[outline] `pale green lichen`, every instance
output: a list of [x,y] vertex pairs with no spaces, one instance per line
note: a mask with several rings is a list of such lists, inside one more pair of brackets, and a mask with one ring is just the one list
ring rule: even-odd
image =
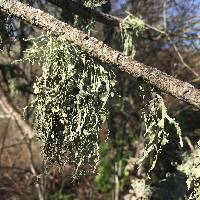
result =
[[[74,17],[74,27],[78,27],[76,28],[80,29],[89,35],[93,34],[92,33],[93,28],[94,30],[95,25],[95,21],[92,17],[92,19],[87,19],[80,17],[82,16],[76,15]],[[84,6],[89,8],[94,9],[97,7],[98,7],[106,3],[108,1],[106,0],[83,0],[82,2]]]
[[131,188],[129,192],[129,198],[132,200],[138,200],[136,199],[144,200],[148,200],[150,199],[152,194],[152,190],[150,186],[147,184],[146,183],[144,179],[140,179],[134,178],[136,179],[131,180]]
[[[175,129],[180,141],[180,145],[183,146],[183,143],[181,135],[181,130],[179,124],[175,120],[175,119],[170,117],[167,112],[167,108],[165,105],[164,100],[161,95],[158,94],[152,90],[150,91],[145,91],[140,85],[141,93],[150,93],[146,96],[155,96],[152,98],[148,99],[146,108],[145,108],[143,113],[145,126],[145,130],[144,137],[146,138],[147,144],[145,145],[145,149],[143,157],[138,161],[139,167],[150,155],[152,152],[154,156],[149,172],[154,169],[158,156],[162,152],[162,147],[166,145],[169,141],[169,137],[170,133],[165,129],[166,122],[167,123],[171,124]],[[123,20],[120,26],[121,30],[121,34],[124,54],[134,57],[136,52],[135,49],[135,42],[137,37],[145,31],[145,25],[144,21],[130,14]]]
[[36,109],[35,113],[36,119],[35,128],[43,146],[42,148],[44,155],[45,165],[48,166],[55,164],[63,165],[68,162],[74,165],[76,170],[74,175],[80,175],[81,172],[91,171],[91,169],[95,170],[99,159],[99,134],[102,122],[105,120],[107,112],[107,103],[110,97],[114,94],[115,76],[111,69],[106,69],[104,65],[98,60],[92,58],[79,48],[68,41],[64,41],[49,34],[43,35],[36,39],[33,39],[33,46],[27,50],[25,59],[33,64],[36,62],[42,65],[43,72],[42,76],[38,78],[34,86],[34,92],[37,96],[34,105]]
[[130,55],[130,56],[134,57],[136,52],[135,49],[135,45],[137,37],[145,31],[145,24],[142,20],[138,18],[133,15],[129,14],[128,16],[124,18],[124,19],[120,25],[121,33],[122,43],[123,51],[126,55]]
[[170,142],[169,141],[170,132],[166,130],[166,124],[168,123],[173,126],[174,126],[176,133],[179,138],[179,143],[182,148],[183,144],[181,133],[181,129],[179,125],[175,120],[175,119],[170,117],[167,112],[167,108],[166,107],[163,99],[161,95],[158,94],[151,91],[154,97],[150,100],[143,113],[145,126],[145,131],[144,136],[146,140],[147,144],[146,142],[144,153],[142,157],[138,162],[139,166],[140,165],[144,162],[144,160],[148,158],[151,153],[153,153],[153,158],[149,172],[153,170],[157,161],[158,157],[158,156],[162,151],[163,146]]
[[83,5],[84,3],[84,6],[91,8],[99,7],[100,6],[106,3],[108,1],[106,0],[84,0]]

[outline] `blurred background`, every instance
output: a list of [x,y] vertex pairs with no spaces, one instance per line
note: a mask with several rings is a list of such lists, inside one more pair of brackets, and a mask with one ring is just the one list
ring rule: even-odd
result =
[[[42,175],[43,164],[39,143],[33,137],[34,107],[27,106],[34,100],[33,85],[37,77],[42,73],[41,66],[18,62],[13,64],[13,60],[20,60],[24,55],[24,51],[32,45],[25,39],[38,36],[43,32],[41,30],[13,17],[8,17],[0,12],[0,19],[4,19],[8,25],[5,30],[0,30],[3,37],[3,49],[0,53],[0,151],[0,199],[40,200],[44,199],[55,200],[87,199],[102,200],[111,200],[161,199],[172,200],[187,199],[188,192],[186,182],[186,176],[177,170],[173,163],[181,164],[183,155],[192,153],[200,136],[200,111],[191,106],[168,95],[164,94],[164,98],[170,116],[175,117],[182,130],[184,145],[183,149],[179,146],[177,136],[171,134],[170,142],[164,148],[158,159],[155,169],[150,174],[151,180],[146,181],[148,165],[148,160],[141,170],[136,167],[137,160],[143,154],[145,141],[143,136],[145,129],[142,114],[143,103],[139,90],[139,84],[137,80],[122,72],[117,72],[117,90],[121,98],[110,103],[108,119],[102,125],[102,130],[99,134],[103,142],[100,147],[100,163],[97,174],[89,174],[76,181],[72,181],[72,171],[70,166],[66,166],[63,170],[53,169],[46,175]],[[136,50],[135,59],[148,65],[153,66],[179,79],[190,83],[200,89],[200,0],[109,0],[97,9],[97,11],[107,13],[123,19],[130,13],[144,21],[148,28],[136,39],[134,44]],[[122,51],[119,27],[96,22],[95,29],[91,34],[116,49]],[[67,10],[45,0],[22,0],[22,2],[49,13],[63,21],[73,24],[74,14],[72,10]],[[21,117],[26,106],[25,120]],[[24,129],[28,134],[28,138],[24,134]],[[107,143],[103,141],[107,138]]]

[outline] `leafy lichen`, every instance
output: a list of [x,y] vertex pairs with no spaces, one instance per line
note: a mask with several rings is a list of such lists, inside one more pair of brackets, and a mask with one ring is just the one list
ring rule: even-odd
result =
[[93,8],[101,6],[101,5],[106,3],[108,1],[106,0],[84,0],[83,2],[84,6],[88,7]]
[[50,166],[54,164],[64,165],[68,161],[76,167],[75,175],[82,172],[96,168],[99,158],[99,134],[102,122],[105,120],[107,112],[107,103],[110,97],[114,94],[115,76],[111,69],[107,70],[104,65],[97,60],[90,57],[78,47],[67,41],[63,41],[49,33],[47,35],[43,35],[36,39],[33,39],[33,46],[26,51],[26,60],[32,63],[39,62],[42,66],[43,72],[42,76],[38,78],[34,86],[34,92],[37,96],[34,105],[36,109],[35,113],[36,119],[35,129],[37,130],[38,136],[43,145],[42,149],[44,154],[44,158],[46,166]]
[[170,123],[174,127],[179,138],[179,142],[182,148],[183,144],[181,133],[181,129],[179,125],[175,120],[175,119],[170,117],[167,112],[167,108],[165,105],[164,100],[161,95],[152,91],[151,91],[153,98],[149,100],[149,102],[145,109],[143,113],[145,126],[145,130],[144,137],[146,138],[147,144],[146,142],[144,153],[142,157],[138,162],[141,166],[145,159],[149,157],[150,153],[153,153],[153,158],[149,172],[153,170],[157,161],[158,156],[161,152],[164,145],[165,146],[169,141],[170,132],[166,130],[166,123]]
[[[169,142],[169,137],[170,133],[166,129],[165,125],[168,123],[172,125],[175,129],[178,136],[180,140],[180,145],[183,146],[183,143],[181,135],[181,130],[179,124],[175,120],[175,119],[170,117],[167,112],[167,108],[165,105],[164,100],[160,94],[156,93],[153,89],[144,91],[144,87],[140,86],[141,91],[144,95],[147,94],[146,96],[151,97],[146,101],[147,105],[144,110],[143,114],[145,126],[145,130],[144,137],[146,138],[147,142],[144,153],[142,157],[138,162],[140,166],[144,161],[144,160],[150,156],[150,153],[153,153],[153,160],[149,172],[154,168],[157,161],[158,156],[161,152],[163,146]],[[123,20],[120,26],[121,28],[121,35],[124,54],[134,57],[136,52],[135,49],[135,41],[137,37],[145,31],[145,25],[144,21],[130,14]]]
[[138,18],[131,14],[124,18],[124,19],[120,25],[121,32],[122,44],[123,50],[126,55],[130,55],[130,56],[134,57],[136,52],[135,49],[135,45],[137,37],[145,31],[145,24],[142,20]]
[[145,180],[143,179],[138,179],[136,178],[131,181],[131,188],[129,192],[129,193],[125,199],[138,200],[136,199],[145,200],[149,200],[151,198],[152,192],[152,187],[151,189],[150,185],[146,184]]

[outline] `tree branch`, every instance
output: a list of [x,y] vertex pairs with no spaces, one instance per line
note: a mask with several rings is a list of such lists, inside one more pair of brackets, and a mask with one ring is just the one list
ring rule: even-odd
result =
[[[102,13],[104,12],[93,10],[95,9],[88,8],[80,4],[73,1],[74,0],[69,0],[66,4],[66,1],[64,0],[48,0],[48,2],[49,2],[65,10],[65,11],[69,10],[74,13],[83,17],[91,19],[92,18],[99,22],[109,25],[115,26],[119,26],[122,21],[122,19],[108,14]],[[164,2],[163,9],[163,15],[164,31],[150,25],[146,23],[145,24],[146,27],[159,33],[165,36],[171,42],[175,52],[177,55],[180,61],[183,65],[185,67],[190,71],[191,71],[196,78],[199,78],[199,74],[188,65],[184,60],[176,45],[173,43],[170,37],[175,34],[173,33],[167,33],[166,14],[166,2]]]
[[73,12],[75,14],[80,15],[85,18],[89,19],[93,19],[92,18],[99,22],[104,23],[108,25],[117,26],[121,23],[122,20],[120,18],[107,14],[104,13],[99,11],[93,10],[95,9],[88,8],[78,3],[74,2],[70,0],[67,1],[67,2],[64,0],[49,0],[47,1],[59,7],[64,9],[65,11],[69,10]]
[[58,20],[52,16],[38,9],[33,8],[21,3],[14,0],[0,0],[0,11],[7,13],[7,14],[12,15],[26,21],[31,24],[39,27],[46,31],[50,31],[61,38],[72,42],[81,48],[85,51],[91,56],[97,58],[103,62],[115,65],[120,70],[128,73],[133,77],[141,79],[162,91],[169,94],[198,108],[200,108],[200,90],[194,87],[188,83],[179,80],[160,71],[155,68],[147,66],[135,60],[128,56],[126,56],[119,52],[114,50],[106,45],[102,42],[94,38],[89,36],[65,23]]

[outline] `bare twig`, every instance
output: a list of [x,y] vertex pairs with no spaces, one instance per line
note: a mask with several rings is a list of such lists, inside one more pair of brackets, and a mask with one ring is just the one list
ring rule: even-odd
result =
[[167,16],[166,12],[167,8],[167,1],[165,0],[163,6],[163,24],[165,32],[167,31]]
[[196,78],[199,78],[199,74],[194,70],[184,61],[183,57],[180,52],[178,48],[174,42],[172,40],[168,34],[166,33],[167,38],[171,43],[175,52],[177,55],[180,61],[183,65],[185,67],[190,71],[194,74],[192,75],[195,75]]
[[180,52],[178,48],[174,42],[172,40],[170,34],[165,31],[161,30],[158,28],[152,26],[146,23],[145,22],[146,27],[147,27],[166,36],[166,37],[172,45],[172,46],[180,61],[183,65],[185,67],[190,71],[192,72],[195,77],[199,79],[200,77],[198,73],[194,70],[184,61],[183,57]]
[[1,164],[1,160],[3,152],[5,145],[6,138],[8,131],[10,123],[11,120],[9,118],[7,122],[6,121],[6,126],[2,136],[2,141],[0,149],[0,166]]
[[115,189],[114,196],[114,200],[119,200],[119,191],[120,187],[119,178],[118,171],[119,165],[118,167],[118,162],[116,162],[115,165],[115,177],[114,175],[115,181]]
[[191,141],[186,135],[184,138],[188,145],[192,153],[193,151],[194,153],[195,149],[194,146],[193,146]]
[[1,150],[1,149],[5,149],[12,148],[18,146],[27,144],[24,142],[19,142],[14,144],[8,145],[6,145],[2,147],[0,147],[0,152]]
[[16,190],[18,194],[19,193],[21,196],[23,193],[21,189],[14,179],[13,180],[13,176],[12,178],[7,172],[4,174],[5,178],[6,176],[8,180],[11,181],[12,184],[15,188],[15,192]]

